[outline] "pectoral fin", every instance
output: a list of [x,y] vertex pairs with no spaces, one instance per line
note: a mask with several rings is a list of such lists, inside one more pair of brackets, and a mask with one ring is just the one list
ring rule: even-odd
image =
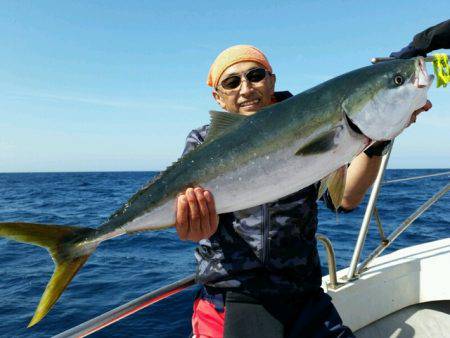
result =
[[336,210],[340,207],[343,198],[345,187],[346,176],[347,170],[347,166],[345,165],[340,168],[334,172],[330,174],[321,180],[320,185],[318,191],[318,199],[320,199],[323,195],[327,189],[331,198],[333,205]]
[[320,199],[323,195],[325,192],[327,188],[327,181],[329,177],[329,175],[327,176],[321,180],[318,191],[318,195],[317,199]]
[[294,154],[298,156],[303,155],[310,155],[322,153],[331,150],[336,147],[335,138],[342,129],[342,125],[337,127],[332,129],[318,136],[299,149],[298,151]]
[[341,205],[344,194],[346,178],[347,170],[347,166],[345,165],[340,168],[334,172],[328,177],[327,181],[327,185],[328,189],[334,208],[337,210]]

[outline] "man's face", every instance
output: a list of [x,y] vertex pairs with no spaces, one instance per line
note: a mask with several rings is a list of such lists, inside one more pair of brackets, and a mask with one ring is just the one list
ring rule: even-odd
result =
[[[238,113],[244,115],[250,115],[256,112],[262,108],[271,104],[274,93],[275,75],[267,73],[264,79],[258,82],[250,82],[243,74],[254,68],[264,68],[259,63],[250,61],[245,61],[233,65],[226,69],[220,78],[218,87],[212,92],[215,99],[221,107],[229,112]],[[241,82],[237,88],[228,90],[223,88],[221,85],[222,81],[232,76],[240,76]]]

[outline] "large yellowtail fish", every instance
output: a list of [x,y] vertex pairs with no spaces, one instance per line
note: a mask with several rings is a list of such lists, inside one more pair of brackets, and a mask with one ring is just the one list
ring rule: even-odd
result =
[[55,270],[42,296],[29,326],[36,324],[46,315],[75,275],[101,242],[118,236],[144,231],[162,229],[173,226],[175,221],[174,207],[177,194],[188,187],[201,186],[213,193],[218,213],[226,213],[251,207],[275,200],[297,191],[338,171],[337,179],[327,179],[334,204],[339,205],[345,177],[341,169],[373,141],[394,139],[407,126],[414,111],[425,105],[432,77],[428,75],[422,57],[408,60],[394,60],[355,70],[330,80],[282,102],[265,108],[249,117],[223,112],[211,112],[211,128],[206,142],[176,162],[133,196],[103,224],[95,229],[53,225],[22,223],[0,223],[0,235],[9,239],[41,246],[49,251],[55,263]]

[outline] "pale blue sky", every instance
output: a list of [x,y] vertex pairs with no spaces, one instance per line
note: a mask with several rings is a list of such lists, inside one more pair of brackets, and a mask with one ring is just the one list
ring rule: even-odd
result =
[[[368,64],[372,56],[383,56],[406,45],[417,32],[448,18],[448,1],[433,1],[433,5],[420,1],[249,1],[221,1],[166,1],[1,1],[0,6],[0,144],[0,172],[132,170],[161,170],[178,157],[183,148],[186,135],[193,128],[208,122],[208,110],[217,108],[205,81],[210,64],[222,49],[235,44],[254,44],[266,53],[277,75],[277,89],[297,93],[337,75]],[[450,167],[450,88],[431,90],[429,95],[435,107],[420,117],[418,122],[398,138],[391,162],[391,168],[415,168]]]

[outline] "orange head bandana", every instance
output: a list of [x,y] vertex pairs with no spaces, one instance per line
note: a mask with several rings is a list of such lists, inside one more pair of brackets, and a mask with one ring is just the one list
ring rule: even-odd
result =
[[264,67],[270,72],[272,72],[272,69],[266,57],[260,50],[253,46],[247,45],[235,45],[221,52],[217,57],[211,66],[209,72],[207,80],[207,85],[212,87],[216,87],[221,76],[227,68],[237,63],[245,61],[252,61],[260,63]]

